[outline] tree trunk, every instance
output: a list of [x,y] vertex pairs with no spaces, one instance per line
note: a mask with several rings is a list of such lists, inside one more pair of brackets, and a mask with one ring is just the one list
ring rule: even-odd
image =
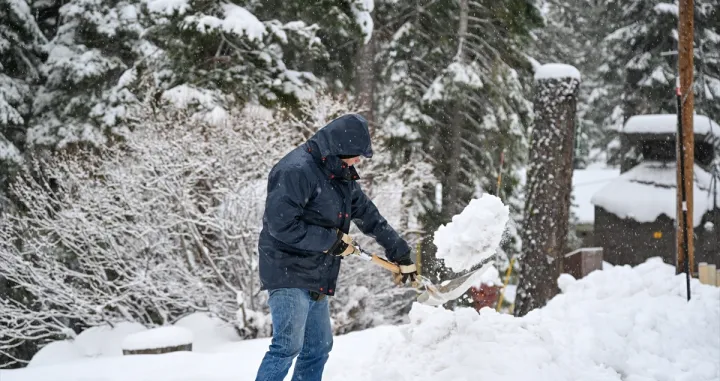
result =
[[[376,125],[375,114],[375,90],[376,84],[375,67],[376,39],[374,34],[368,42],[360,47],[357,52],[356,57],[357,66],[356,69],[355,88],[357,92],[360,114],[364,116],[368,122],[368,126],[371,137],[375,136],[374,135]],[[371,198],[374,181],[373,173],[367,173],[365,177],[364,185],[364,192]]]
[[[447,174],[443,186],[444,192],[442,212],[445,220],[449,220],[456,214],[462,212],[462,201],[458,186],[461,187],[460,176],[460,163],[462,148],[462,136],[461,131],[464,121],[464,117],[462,113],[466,105],[463,97],[453,100],[450,125],[445,133],[447,137],[439,149],[448,151],[447,163],[443,163],[447,169]],[[468,0],[460,0],[460,8],[458,38],[458,48],[455,59],[463,63],[466,61],[466,55],[463,49],[468,27],[468,15],[469,11]],[[440,155],[436,157],[444,157]]]
[[523,243],[523,253],[520,259],[521,268],[519,279],[517,304],[515,310],[515,316],[523,316],[533,309],[543,306],[558,293],[557,280],[563,269],[563,256],[567,251],[567,241],[572,182],[577,95],[580,82],[579,78],[573,75],[574,68],[563,65],[553,65],[540,68],[537,74],[548,73],[552,75],[536,75],[536,90],[534,104],[536,117],[531,139],[523,227],[521,234]]
[[357,72],[355,86],[357,93],[361,113],[368,121],[371,135],[373,135],[375,127],[374,98],[375,83],[376,81],[374,67],[375,45],[375,39],[373,36],[368,43],[361,46],[357,53]]
[[[444,105],[449,108],[448,117],[449,123],[441,126],[437,131],[439,144],[435,147],[435,158],[442,158],[437,168],[439,172],[438,177],[441,182],[441,204],[438,208],[438,217],[443,221],[450,221],[454,215],[458,214],[462,211],[464,202],[460,188],[463,184],[461,180],[462,131],[465,120],[463,110],[468,106],[462,94]],[[465,40],[467,35],[469,9],[468,0],[460,0],[458,34],[458,48],[453,60],[463,63],[468,59],[464,49]],[[436,252],[433,250],[427,254],[433,258],[422,258],[426,268],[431,269],[432,273],[437,276],[437,280],[445,279],[453,274],[452,270],[441,263],[436,257]],[[445,305],[452,308],[455,302],[451,301]],[[432,242],[432,235],[427,239]]]

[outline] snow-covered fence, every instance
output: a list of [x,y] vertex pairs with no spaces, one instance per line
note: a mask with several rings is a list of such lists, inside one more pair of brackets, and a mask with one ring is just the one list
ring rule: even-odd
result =
[[520,317],[533,309],[542,306],[558,293],[556,281],[563,270],[563,256],[567,251],[567,243],[573,170],[576,104],[580,81],[580,73],[572,66],[561,64],[548,64],[540,67],[535,75],[536,90],[534,102],[535,114],[535,125],[532,132],[527,180],[526,199],[523,222],[523,253],[520,259],[521,266],[518,295],[515,312]]

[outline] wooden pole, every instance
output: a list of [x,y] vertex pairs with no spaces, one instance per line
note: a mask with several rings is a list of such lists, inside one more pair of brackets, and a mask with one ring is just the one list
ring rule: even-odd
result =
[[688,207],[686,190],[685,157],[684,143],[685,141],[685,134],[683,120],[682,96],[679,86],[676,93],[677,104],[677,111],[678,123],[676,143],[678,163],[676,171],[678,176],[677,187],[678,201],[679,208],[676,220],[678,221],[678,230],[676,234],[678,238],[679,247],[677,251],[678,262],[676,266],[676,273],[680,273],[684,272],[686,275],[686,282],[687,296],[688,302],[691,298],[690,281],[689,254],[689,249],[688,242],[692,242],[692,239],[688,240]]
[[[679,85],[678,92],[680,99],[679,110],[681,122],[682,138],[678,145],[678,172],[677,223],[678,228],[676,273],[688,272],[688,282],[694,268],[693,209],[694,129],[693,119],[694,109],[693,72],[693,40],[694,36],[693,13],[694,0],[679,0],[679,18],[678,29],[679,33],[678,52]],[[685,202],[683,203],[681,193],[684,189]],[[684,213],[685,219],[681,218]],[[688,246],[683,248],[684,243]]]

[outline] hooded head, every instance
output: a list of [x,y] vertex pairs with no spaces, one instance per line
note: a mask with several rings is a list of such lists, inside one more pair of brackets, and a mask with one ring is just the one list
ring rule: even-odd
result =
[[314,142],[321,155],[325,157],[341,155],[347,157],[364,156],[368,158],[372,157],[372,151],[371,140],[367,120],[358,114],[346,114],[334,120],[319,130],[314,136],[309,139],[309,142]]
[[359,114],[346,114],[332,121],[314,134],[307,142],[310,152],[323,163],[334,174],[348,179],[357,178],[356,174],[348,173],[349,168],[341,162],[341,158],[361,156],[369,158],[373,155],[371,140],[367,120]]

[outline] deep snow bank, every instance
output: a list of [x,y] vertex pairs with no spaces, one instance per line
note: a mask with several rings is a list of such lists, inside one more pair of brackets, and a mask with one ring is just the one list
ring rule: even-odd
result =
[[686,302],[684,277],[674,275],[674,268],[654,258],[636,267],[610,267],[577,281],[564,274],[558,282],[563,291],[544,308],[534,311],[522,318],[499,314],[490,309],[483,309],[479,315],[469,308],[453,312],[416,304],[411,311],[411,324],[403,329],[407,343],[388,343],[380,352],[381,357],[392,361],[376,368],[372,379],[417,380],[510,380],[620,380],[630,381],[651,380],[718,380],[720,375],[720,289],[692,282],[692,301]]

